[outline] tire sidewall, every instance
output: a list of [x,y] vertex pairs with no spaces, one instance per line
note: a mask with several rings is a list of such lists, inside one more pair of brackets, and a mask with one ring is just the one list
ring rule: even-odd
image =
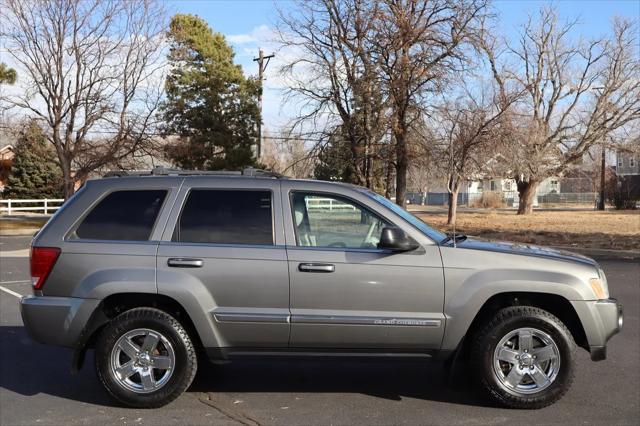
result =
[[[95,353],[97,374],[105,387],[116,399],[130,406],[145,408],[150,408],[164,405],[176,398],[186,389],[193,379],[193,370],[196,362],[192,344],[186,332],[175,319],[162,311],[151,309],[144,309],[137,312],[126,312],[117,317],[107,326],[98,340]],[[137,393],[123,387],[114,376],[110,368],[112,350],[119,338],[128,332],[140,328],[146,328],[160,333],[169,341],[173,348],[175,356],[175,366],[171,376],[165,385],[155,391],[148,393]]]
[[[512,401],[523,405],[529,403],[536,405],[545,401],[554,401],[560,398],[564,393],[573,376],[574,362],[574,349],[573,340],[566,328],[555,323],[563,324],[554,317],[548,317],[534,314],[522,316],[513,316],[502,322],[485,335],[481,342],[481,380],[491,389],[498,394],[498,398],[506,402]],[[510,332],[520,328],[533,328],[542,331],[550,336],[557,346],[560,354],[560,365],[558,374],[552,384],[542,391],[532,394],[518,393],[507,388],[500,382],[494,371],[493,358],[496,347],[500,340]]]

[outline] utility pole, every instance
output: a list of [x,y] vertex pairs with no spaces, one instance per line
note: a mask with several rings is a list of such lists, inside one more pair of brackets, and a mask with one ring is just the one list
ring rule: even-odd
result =
[[600,178],[600,192],[597,209],[601,211],[605,211],[605,186],[606,164],[606,151],[605,142],[603,141],[601,148],[601,162],[600,169],[601,167]]
[[260,91],[258,101],[261,115],[260,120],[258,124],[258,142],[257,146],[256,155],[257,159],[259,160],[261,156],[262,138],[262,119],[263,87],[264,73],[269,63],[270,59],[276,56],[273,54],[265,56],[263,50],[259,48],[259,53],[258,57],[253,59],[253,61],[258,62],[259,69],[258,72],[258,76],[260,84]]
[[[599,195],[597,207],[597,210],[604,211],[605,209],[605,186],[606,182],[605,178],[606,172],[606,151],[607,139],[606,141],[608,135],[604,135],[603,139],[601,142],[601,153],[600,176],[600,182]],[[604,121],[606,122],[607,118],[607,114],[609,106],[609,101],[606,99],[604,115]],[[594,90],[598,91],[599,95],[602,95],[605,88],[603,87],[594,87]]]

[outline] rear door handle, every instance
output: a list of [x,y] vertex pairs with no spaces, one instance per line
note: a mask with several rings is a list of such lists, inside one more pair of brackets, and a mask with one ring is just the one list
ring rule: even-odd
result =
[[300,272],[313,272],[326,273],[330,273],[335,271],[335,267],[333,264],[315,263],[301,263],[298,267]]
[[167,262],[168,266],[171,267],[194,268],[198,268],[203,266],[203,259],[185,258],[169,258]]

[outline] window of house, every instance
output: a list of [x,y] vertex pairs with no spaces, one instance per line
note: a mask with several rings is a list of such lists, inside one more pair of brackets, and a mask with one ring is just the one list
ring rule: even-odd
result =
[[291,198],[293,217],[296,233],[297,245],[305,247],[362,248],[375,249],[379,241],[382,229],[390,224],[389,223],[361,205],[342,197],[329,195],[308,194],[297,192],[292,194]]
[[623,165],[623,158],[618,158],[618,167],[623,167],[624,163]]
[[634,166],[635,168],[635,158],[633,157],[632,156],[629,160],[629,166],[633,168]]
[[156,220],[167,193],[167,190],[129,190],[112,192],[99,202],[84,219],[73,234],[73,238],[83,239],[138,241],[144,241],[149,239]]
[[272,192],[264,190],[219,190],[195,189],[190,191],[175,229],[172,240],[180,242],[224,244],[273,245]]

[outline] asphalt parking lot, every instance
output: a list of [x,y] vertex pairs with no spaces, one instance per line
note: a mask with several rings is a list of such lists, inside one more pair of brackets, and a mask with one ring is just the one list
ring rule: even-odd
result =
[[550,407],[535,411],[508,410],[489,406],[481,396],[465,390],[467,383],[451,388],[440,364],[416,362],[301,361],[297,362],[269,361],[235,363],[218,366],[202,366],[190,390],[169,406],[154,410],[137,410],[119,407],[101,387],[94,374],[91,352],[82,372],[74,376],[69,373],[70,353],[68,349],[42,346],[31,341],[24,330],[18,308],[18,296],[30,293],[26,246],[29,240],[24,237],[0,237],[0,393],[0,425],[37,424],[65,425],[94,424],[162,425],[167,424],[222,424],[239,425],[284,424],[300,425],[323,424],[441,424],[454,425],[499,424],[592,424],[599,425],[638,424],[640,416],[640,265],[632,262],[601,261],[608,277],[611,294],[625,305],[625,328],[609,343],[609,358],[604,362],[592,363],[586,351],[580,351],[578,372],[572,389],[561,401]]

